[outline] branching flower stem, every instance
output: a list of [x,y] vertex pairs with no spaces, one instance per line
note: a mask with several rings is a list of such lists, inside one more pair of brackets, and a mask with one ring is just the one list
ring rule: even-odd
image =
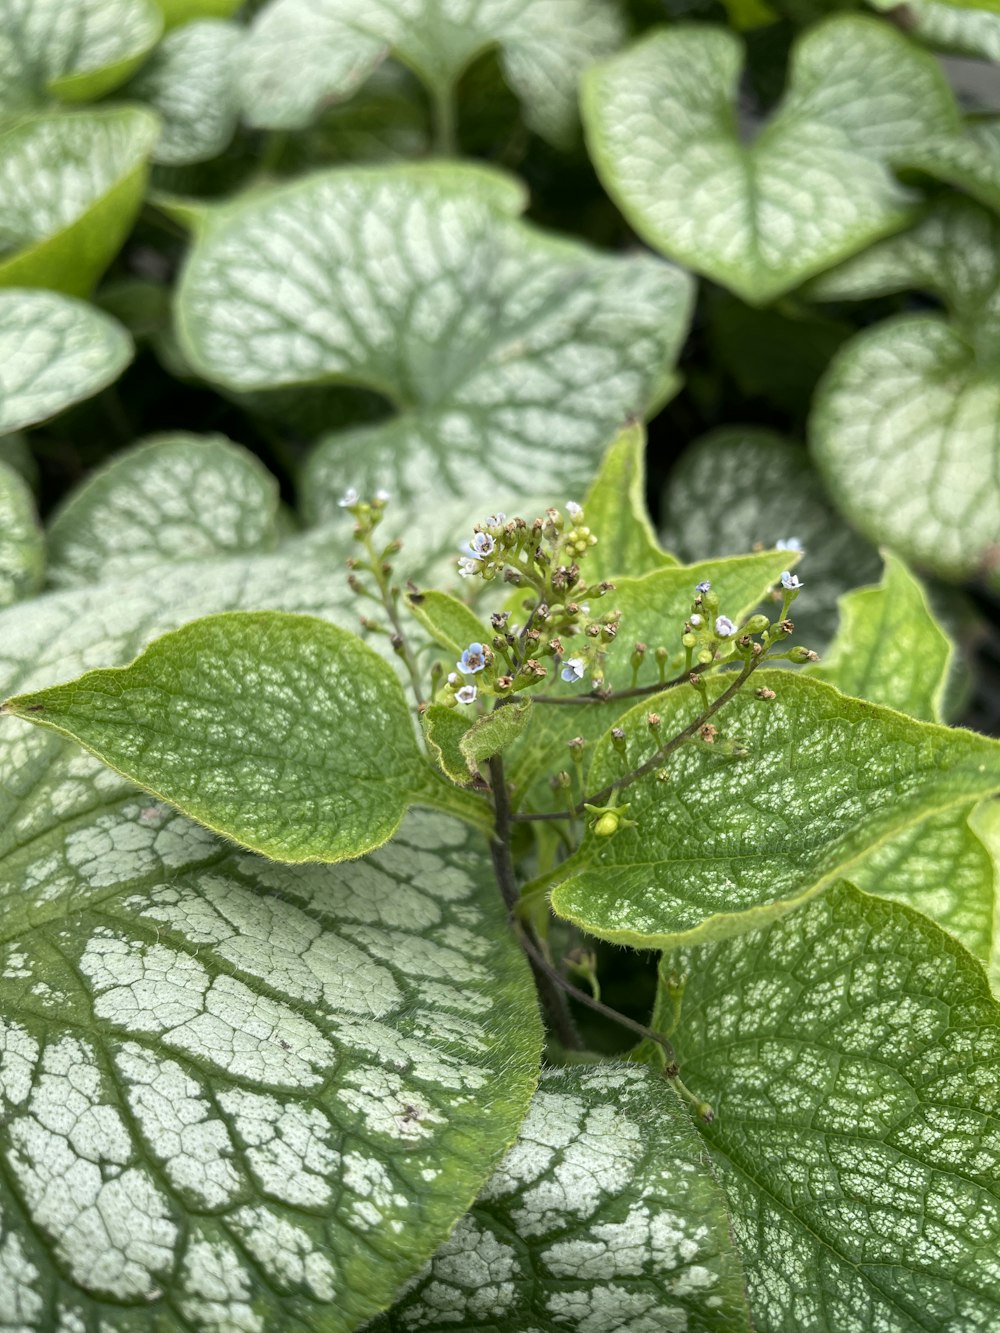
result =
[[641,686],[635,686],[619,691],[593,691],[576,695],[560,696],[531,694],[531,698],[534,703],[548,705],[585,705],[619,701],[623,699],[644,697],[662,693],[689,682],[692,674],[701,674],[717,663],[711,663],[706,666],[700,664],[670,680],[656,682]]
[[[742,669],[733,682],[687,726],[658,748],[653,755],[642,764],[577,804],[574,814],[582,815],[587,805],[602,805],[613,793],[629,786],[660,766],[664,760],[682,744],[693,736],[707,721],[730,701],[765,659],[761,656],[750,660]],[[571,818],[568,811],[554,811],[543,813],[517,813],[510,816],[514,822],[561,820]]]
[[375,548],[371,533],[367,532],[364,538],[364,545],[370,560],[370,567],[378,589],[380,601],[392,627],[391,643],[394,649],[403,662],[408,674],[418,708],[422,707],[425,701],[421,675],[414,652],[406,635],[403,624],[398,614],[397,601],[398,592],[393,589],[382,556]]

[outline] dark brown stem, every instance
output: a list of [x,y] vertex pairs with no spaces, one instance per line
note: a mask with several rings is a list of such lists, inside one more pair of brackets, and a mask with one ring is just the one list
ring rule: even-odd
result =
[[532,968],[540,1000],[558,1041],[567,1049],[583,1049],[568,1009],[563,991],[554,982],[548,966],[541,966],[537,960],[545,957],[531,938],[529,929],[514,918],[520,896],[510,849],[511,823],[512,819],[502,757],[496,754],[488,762],[495,814],[494,832],[490,840],[490,849],[496,880],[516,934]]

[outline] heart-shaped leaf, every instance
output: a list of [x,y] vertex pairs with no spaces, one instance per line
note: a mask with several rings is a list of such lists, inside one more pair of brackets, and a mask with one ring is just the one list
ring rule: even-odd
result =
[[156,43],[164,23],[154,0],[7,0],[0,29],[0,112],[4,113],[36,105],[47,93],[71,102],[97,99],[124,81]]
[[83,296],[90,291],[120,247],[141,204],[151,154],[159,131],[156,119],[144,109],[120,107],[65,113],[45,113],[23,119],[0,133],[0,193],[6,202],[0,226],[0,287],[41,286]]
[[471,1210],[393,1309],[370,1326],[370,1333],[411,1333],[413,1329],[525,1333],[529,1330],[698,1330],[733,1333],[750,1328],[741,1263],[731,1241],[729,1219],[704,1149],[686,1111],[666,1081],[640,1066],[603,1063],[595,1067],[546,1070],[517,1140]]
[[[998,62],[1000,58],[1000,15],[981,8],[958,7],[945,0],[911,0],[909,7],[911,16],[909,30],[915,38],[934,50]],[[891,8],[894,0],[878,0],[877,9]]]
[[[972,733],[914,721],[897,712],[845,697],[823,683],[788,672],[761,672],[752,681],[775,692],[773,700],[759,699],[751,686],[736,695],[714,719],[724,737],[738,738],[750,755],[742,761],[717,756],[717,744],[685,744],[670,756],[667,783],[651,776],[628,787],[629,817],[638,823],[607,838],[590,832],[551,896],[554,910],[593,935],[642,948],[670,948],[682,942],[723,937],[785,912],[845,873],[876,846],[939,811],[969,804],[1000,789],[1000,743]],[[653,754],[645,718],[651,706],[662,716],[661,737],[670,738],[701,714],[702,703],[690,688],[679,688],[637,707],[621,721],[630,749],[630,767]],[[623,775],[620,757],[607,737],[598,745],[588,780],[593,791]],[[724,678],[709,687],[718,694],[728,683]]]
[[765,303],[908,221],[912,198],[893,177],[889,164],[928,136],[956,131],[959,123],[953,99],[937,63],[883,23],[859,16],[838,16],[814,27],[800,40],[793,54],[786,97],[771,119],[744,143],[734,102],[741,71],[741,43],[730,31],[703,25],[659,31],[585,75],[582,107],[588,141],[598,173],[632,225],[654,246],[756,304]]
[[36,592],[42,583],[45,563],[45,543],[36,512],[32,492],[20,474],[0,460],[0,608]]
[[370,0],[361,11],[352,0],[272,0],[255,19],[244,55],[242,85],[245,114],[251,124],[271,128],[302,128],[325,103],[347,99],[390,52],[422,79],[441,109],[442,139],[448,139],[450,101],[457,78],[486,49],[497,46],[505,80],[523,103],[525,120],[532,128],[558,145],[571,140],[575,129],[577,82],[591,61],[616,49],[622,39],[622,24],[614,6],[606,0],[489,0],[454,11],[431,0]]
[[908,155],[908,163],[966,192],[995,212],[1000,212],[1000,119],[969,120],[962,136],[950,135],[927,141]]
[[51,292],[30,290],[0,290],[0,432],[13,431],[39,422],[92,395],[116,379],[132,358],[133,348],[127,333],[117,322],[84,303]]
[[[683,984],[681,1016],[674,1037],[686,1085],[715,1108],[715,1121],[701,1127],[728,1196],[735,1237],[747,1266],[752,1324],[763,1333],[791,1330],[986,1328],[1000,1320],[1000,1280],[995,1259],[1000,1240],[1000,1156],[995,1129],[1000,1072],[1000,1013],[978,964],[925,917],[842,884],[827,891],[793,914],[743,936],[664,958],[664,972]],[[664,993],[659,1022],[673,1016],[673,999]]]
[[361,855],[392,838],[408,806],[427,792],[429,771],[417,747],[406,701],[393,669],[354,635],[313,617],[271,611],[225,613],[197,620],[158,638],[130,666],[90,671],[72,682],[8,699],[1,710],[76,739],[114,769],[240,845],[283,862],[337,861]]
[[809,673],[835,686],[843,693],[898,709],[924,721],[940,721],[954,646],[931,612],[923,587],[899,559],[887,551],[882,581],[878,587],[858,589],[847,594],[840,601],[840,626],[827,658]]
[[183,25],[167,35],[127,89],[127,95],[148,103],[161,119],[161,133],[153,153],[153,161],[171,166],[205,161],[221,153],[232,139],[239,117],[239,104],[232,71],[243,34],[236,25],[207,19]]
[[650,521],[646,504],[645,431],[637,422],[625,428],[609,446],[597,474],[586,495],[583,506],[585,523],[598,538],[598,544],[588,556],[588,578],[591,582],[602,579],[612,580],[623,576],[640,577],[654,569],[677,565],[677,559],[660,547]]
[[846,524],[834,510],[804,448],[768,430],[748,427],[729,427],[707,434],[687,449],[671,473],[663,495],[664,541],[685,560],[696,560],[776,546],[779,541],[794,541],[804,554],[799,570],[806,588],[793,608],[797,640],[820,652],[832,636],[836,625],[838,597],[848,588],[874,581],[879,572],[878,554]]
[[177,297],[179,332],[184,353],[197,372],[235,391],[330,383],[357,384],[385,396],[396,410],[388,421],[331,435],[312,457],[303,488],[337,494],[347,475],[361,493],[386,484],[394,495],[426,497],[432,479],[437,492],[474,495],[493,505],[510,491],[510,479],[520,467],[536,489],[581,494],[599,453],[624,417],[641,413],[656,399],[686,329],[692,286],[678,270],[648,257],[609,257],[544,235],[510,217],[522,198],[510,179],[481,168],[433,165],[324,172],[222,212],[199,234]]
[[[148,796],[56,734],[6,717],[0,726],[0,977],[3,1156],[11,1170],[0,1187],[5,1253],[19,1256],[7,1274],[21,1322],[44,1333],[53,1293],[87,1325],[119,1320],[128,1307],[169,1325],[295,1329],[311,1319],[344,1333],[384,1306],[450,1230],[514,1136],[536,1078],[541,1032],[533,990],[498,901],[484,844],[442,816],[411,815],[394,843],[365,860],[337,867],[282,867],[238,851]],[[100,662],[127,660],[158,632],[220,608],[273,606],[329,616],[347,603],[335,571],[350,548],[349,527],[342,541],[326,533],[288,540],[277,553],[234,557],[200,565],[163,565],[134,579],[56,593],[0,612],[0,690],[36,690]]]
[[278,487],[275,479],[252,454],[219,435],[196,435],[179,432],[151,439],[119,454],[69,497],[48,525],[49,576],[54,585],[66,587],[128,577],[165,563],[210,558],[276,547],[278,538]]
[[823,299],[871,295],[915,287],[938,294],[948,307],[950,319],[929,315],[904,316],[867,329],[840,350],[818,390],[809,430],[814,455],[840,507],[863,532],[944,577],[965,578],[993,560],[1000,535],[1000,396],[995,370],[1000,352],[1000,221],[969,201],[951,197],[910,233],[883,243],[817,283],[813,293]]

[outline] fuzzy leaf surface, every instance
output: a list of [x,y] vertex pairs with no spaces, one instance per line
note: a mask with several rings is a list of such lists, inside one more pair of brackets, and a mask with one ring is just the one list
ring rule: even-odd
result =
[[83,302],[50,292],[34,290],[0,290],[0,432],[7,433],[45,420],[69,406],[95,394],[117,378],[133,357],[132,341],[119,323]]
[[876,551],[854,533],[832,507],[821,481],[804,449],[772,431],[747,427],[730,427],[711,432],[689,446],[673,470],[663,494],[664,540],[684,560],[706,560],[713,556],[742,553],[761,545],[768,550],[782,540],[797,539],[805,553],[797,569],[806,587],[793,607],[797,641],[821,652],[836,626],[838,597],[850,587],[876,580],[880,567]]
[[471,1209],[391,1312],[372,1323],[370,1333],[409,1333],[415,1329],[461,1333],[562,1333],[563,1329],[685,1329],[692,1333],[737,1333],[750,1328],[741,1262],[730,1240],[730,1222],[704,1147],[685,1109],[664,1080],[641,1066],[603,1063],[595,1067],[546,1069],[518,1139]]
[[168,33],[127,89],[127,94],[150,105],[161,119],[160,136],[152,155],[155,162],[170,165],[182,165],[209,160],[226,149],[235,131],[239,116],[239,104],[232,71],[243,35],[236,25],[213,19],[190,22]]
[[842,693],[891,707],[925,721],[941,721],[943,700],[953,652],[953,644],[932,613],[923,587],[898,558],[886,551],[882,583],[877,587],[856,589],[840,600],[841,617],[838,633],[825,660],[808,673],[837,687]]
[[0,193],[6,202],[0,227],[0,287],[41,286],[80,296],[87,295],[119,249],[140,207],[151,153],[157,137],[158,123],[150,113],[136,106],[40,114],[20,120],[0,133]]
[[1000,1074],[1000,1014],[979,965],[932,923],[913,912],[839,884],[785,918],[734,939],[679,953],[664,960],[664,970],[684,978],[681,1020],[675,1036],[685,1082],[717,1111],[714,1123],[702,1127],[729,1201],[735,1235],[747,1266],[752,1323],[764,1333],[806,1328],[831,1333],[847,1328],[904,1330],[988,1327],[1000,1320],[1000,1156],[997,1115]]
[[76,739],[115,770],[237,844],[283,862],[337,861],[358,856],[391,838],[408,807],[427,786],[427,772],[414,738],[406,701],[393,669],[354,635],[314,617],[269,611],[224,613],[199,619],[156,640],[130,666],[90,671],[72,682],[6,700],[3,710]]
[[[56,1304],[76,1312],[87,1329],[122,1319],[172,1330],[194,1326],[292,1330],[311,1322],[344,1333],[383,1307],[451,1229],[514,1136],[536,1078],[540,1037],[534,993],[516,946],[506,935],[482,842],[443,816],[410,815],[396,841],[359,863],[288,868],[240,851],[165,806],[53,732],[5,717],[0,726],[0,1007],[4,1014],[2,1074],[4,1158],[12,1168],[0,1187],[6,1274],[23,1327],[46,1333],[56,1324]],[[100,662],[126,661],[160,632],[224,607],[275,607],[327,616],[343,614],[348,598],[328,572],[342,562],[350,542],[316,533],[271,553],[225,558],[198,567],[164,565],[151,575],[52,594],[0,612],[2,691],[39,689]]]
[[1000,221],[970,201],[951,196],[909,233],[882,243],[817,283],[813,293],[823,299],[856,298],[915,288],[933,293],[945,302],[949,315],[908,315],[886,321],[859,334],[838,353],[818,389],[810,422],[811,449],[832,493],[849,519],[872,539],[891,546],[910,561],[948,578],[968,578],[992,559],[1000,532],[1000,397],[995,371],[1000,348]]
[[769,302],[821,270],[906,224],[914,199],[892,175],[891,162],[927,137],[957,131],[959,118],[951,93],[935,62],[901,35],[868,17],[839,15],[813,27],[794,47],[786,95],[775,114],[744,143],[734,106],[742,62],[742,46],[737,36],[717,26],[679,26],[653,33],[623,53],[594,67],[584,78],[582,108],[592,158],[608,190],[631,223],[650,244],[732,290],[754,305]]
[[339,493],[346,475],[362,494],[386,486],[394,496],[426,496],[430,477],[438,494],[474,495],[490,505],[510,493],[512,475],[530,476],[535,490],[582,492],[598,456],[625,416],[643,413],[656,397],[686,330],[692,288],[686,275],[650,257],[605,256],[570,242],[550,238],[510,216],[521,207],[522,192],[510,179],[485,168],[438,164],[322,172],[222,212],[197,238],[178,293],[178,323],[183,351],[197,372],[234,391],[326,384],[357,385],[387,398],[394,410],[389,419],[330,435],[312,454],[303,489]]
[[622,576],[639,577],[654,569],[678,564],[676,558],[661,549],[649,518],[646,502],[645,431],[638,423],[625,428],[610,445],[583,502],[586,525],[598,536],[598,544],[587,557],[588,580],[611,579]]
[[[935,813],[971,803],[1000,789],[1000,743],[972,733],[918,722],[894,711],[842,696],[825,684],[787,672],[757,671],[751,684],[713,718],[723,737],[740,738],[750,757],[735,761],[718,754],[714,745],[691,742],[670,755],[666,784],[649,775],[623,793],[639,826],[602,839],[590,832],[551,895],[554,911],[599,937],[643,948],[668,948],[684,941],[724,937],[788,910],[843,874],[878,844]],[[670,738],[701,713],[701,704],[688,686],[642,704],[620,722],[633,744],[629,762],[636,765],[652,753],[644,720],[651,706],[663,717],[661,736]],[[597,746],[588,781],[591,791],[619,778],[623,767],[608,737]],[[766,685],[776,692],[774,700],[757,700],[753,688]],[[710,683],[710,694],[721,692],[725,678]]]
[[488,642],[489,632],[480,619],[468,606],[449,594],[432,589],[427,591],[409,592],[406,598],[406,605],[414,617],[436,643],[458,657],[473,642]]
[[164,23],[153,0],[5,0],[0,28],[0,114],[35,106],[49,94],[71,101],[96,99],[121,84],[157,41]]
[[452,0],[369,0],[361,10],[350,0],[274,0],[256,16],[244,55],[241,89],[249,123],[268,128],[302,129],[325,104],[350,98],[389,53],[416,73],[435,97],[448,99],[459,76],[486,48],[497,47],[504,78],[523,104],[526,124],[553,142],[565,146],[573,137],[577,121],[577,82],[590,62],[618,48],[624,29],[614,5],[605,0],[479,0],[474,6]]
[[459,748],[472,770],[476,765],[507,749],[526,729],[534,717],[530,698],[524,698],[504,707],[492,711],[475,720],[459,742]]
[[167,562],[200,561],[277,546],[279,493],[276,480],[251,453],[220,435],[199,435],[177,432],[152,438],[118,454],[68,497],[48,526],[49,574],[54,585],[68,587],[128,577]]
[[39,523],[31,490],[20,474],[0,460],[0,608],[37,592],[43,580],[45,563],[45,542]]
[[459,744],[475,720],[466,709],[437,704],[431,704],[420,717],[429,752],[439,767],[452,781],[463,785],[468,783],[470,779],[468,764]]

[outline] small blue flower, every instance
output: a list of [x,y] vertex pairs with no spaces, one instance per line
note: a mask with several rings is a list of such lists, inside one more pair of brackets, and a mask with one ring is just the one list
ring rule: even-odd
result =
[[582,506],[572,501],[567,501],[565,507],[571,519],[575,522],[579,522],[583,517],[584,512]]
[[689,616],[689,622],[691,625],[696,627],[702,624],[702,616],[696,613]]
[[733,636],[736,632],[736,627],[733,621],[724,615],[720,615],[715,622],[715,632],[718,637],[723,638]]
[[778,540],[775,544],[775,549],[801,552],[803,548],[800,539],[791,536],[790,538]]
[[455,692],[455,698],[458,703],[464,705],[470,704],[474,702],[477,696],[477,689],[475,685],[470,684],[462,687]]
[[696,592],[703,594],[708,593],[711,589],[711,583],[709,580],[705,580],[696,584]]
[[565,663],[561,672],[561,679],[567,682],[574,683],[582,679],[585,672],[585,663],[583,659],[579,658],[569,658]]
[[352,487],[347,489],[337,502],[339,507],[344,508],[349,508],[357,504],[359,500],[359,496],[358,491]]
[[506,514],[500,510],[495,513],[490,515],[486,520],[484,525],[486,528],[499,527],[503,526],[506,521]]
[[472,557],[464,556],[458,562],[458,568],[460,576],[464,578],[472,576],[480,572],[481,565],[478,559]]
[[476,532],[473,537],[468,549],[472,556],[480,559],[491,555],[495,548],[495,541],[487,532]]
[[784,571],[780,577],[780,582],[782,587],[787,590],[795,590],[804,586],[798,576],[793,574],[788,571]]
[[463,652],[457,664],[458,670],[465,675],[474,674],[484,669],[486,665],[486,657],[484,645],[474,641]]

